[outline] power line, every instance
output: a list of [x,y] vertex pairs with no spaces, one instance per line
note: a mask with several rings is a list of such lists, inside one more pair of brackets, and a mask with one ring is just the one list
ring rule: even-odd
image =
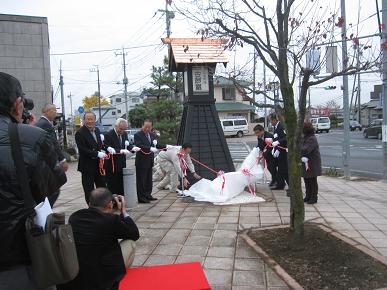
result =
[[[62,53],[53,53],[49,55],[53,56],[57,56],[70,55],[82,54],[97,53],[104,52],[108,52],[120,50],[123,48],[113,48],[115,49],[96,50],[92,51],[68,52]],[[148,47],[157,46],[160,44],[147,44],[149,45],[135,46],[130,47],[126,47],[123,49],[132,49],[143,48]]]

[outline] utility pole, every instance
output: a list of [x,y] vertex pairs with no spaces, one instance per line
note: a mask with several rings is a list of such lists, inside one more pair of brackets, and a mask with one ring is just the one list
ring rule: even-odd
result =
[[[350,178],[350,170],[349,166],[350,154],[350,136],[349,129],[350,131],[349,125],[350,126],[349,122],[350,116],[349,100],[348,83],[348,76],[344,74],[343,79],[343,118],[344,116],[343,124],[344,128],[343,141],[344,139],[343,146],[343,168],[345,180]],[[342,61],[343,71],[347,68],[348,63],[347,46],[346,33],[347,35],[346,23],[346,19],[345,0],[341,0],[341,16],[343,20],[342,27]]]
[[74,119],[73,112],[72,99],[72,95],[70,91],[70,95],[69,93],[68,97],[70,100],[70,111],[71,109],[70,113],[71,111],[70,117],[71,115],[71,126],[73,130],[74,126]]
[[253,63],[254,61],[253,66],[253,99],[255,103],[256,101],[256,67],[257,57],[256,52],[254,47]]
[[266,66],[264,62],[262,60],[263,68],[263,85],[264,89],[263,89],[265,94],[264,95],[264,106],[265,104],[264,113],[265,120],[264,122],[264,126],[265,130],[268,130],[267,113],[267,109],[266,104],[267,106],[266,89]]
[[169,9],[168,9],[172,2],[171,0],[166,0],[165,3],[166,3],[165,10],[159,9],[158,12],[165,13],[166,21],[166,26],[167,38],[169,38],[171,34],[171,18],[172,20],[175,16],[174,12],[173,11],[169,11]]
[[387,26],[386,28],[387,20],[387,0],[382,0],[382,21],[383,25],[379,25],[382,27],[382,36],[383,58],[383,89],[382,93],[383,107],[383,115],[382,136],[383,143],[384,175],[384,179],[387,179],[387,45],[386,47],[387,41]]
[[[357,91],[358,109],[358,121],[360,125],[361,123],[361,79],[360,75],[361,77],[360,71],[357,75]],[[360,48],[360,42],[357,46],[357,66],[358,70],[360,66],[360,57],[361,53]],[[356,108],[356,103],[355,106]]]
[[116,53],[116,56],[118,56],[122,55],[123,59],[123,68],[124,76],[123,80],[124,88],[125,108],[125,118],[128,122],[129,118],[128,103],[128,93],[127,89],[128,81],[126,74],[126,55],[125,48],[122,48],[122,52],[120,53]]
[[62,61],[60,61],[60,83],[59,81],[61,96],[61,100],[62,118],[62,126],[63,142],[63,146],[66,150],[67,146],[67,136],[66,123],[65,110],[64,93],[64,89],[63,87],[64,85],[62,71]]
[[102,124],[101,115],[101,101],[100,84],[100,80],[99,67],[98,65],[94,65],[94,67],[89,71],[92,72],[97,72],[98,92],[97,90],[98,98],[98,103],[99,117],[98,121],[101,125]]

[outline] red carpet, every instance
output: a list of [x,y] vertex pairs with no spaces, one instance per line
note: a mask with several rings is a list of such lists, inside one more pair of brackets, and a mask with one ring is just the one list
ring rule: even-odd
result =
[[195,290],[209,290],[211,289],[206,278],[203,270],[199,261],[190,263],[167,265],[145,267],[128,269],[125,276],[120,283],[119,290]]

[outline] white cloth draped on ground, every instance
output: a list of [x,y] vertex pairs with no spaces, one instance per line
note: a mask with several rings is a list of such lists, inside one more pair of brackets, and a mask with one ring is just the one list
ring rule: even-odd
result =
[[[244,193],[245,188],[251,185],[255,187],[255,183],[263,179],[263,169],[260,163],[258,165],[259,150],[258,148],[254,148],[243,162],[239,169],[235,172],[229,172],[219,176],[213,180],[203,179],[192,185],[190,189],[184,191],[184,195],[190,196],[199,201],[203,201],[215,203],[228,203],[242,193]],[[247,195],[243,194],[244,197],[251,200],[246,202],[264,202],[265,200],[252,194]],[[247,201],[235,201],[235,203],[244,203]]]

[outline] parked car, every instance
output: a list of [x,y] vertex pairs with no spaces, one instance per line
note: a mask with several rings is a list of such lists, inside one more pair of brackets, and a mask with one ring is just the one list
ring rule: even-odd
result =
[[130,128],[132,129],[127,129],[126,132],[128,136],[129,143],[132,145],[134,144],[134,134],[141,130],[140,128]]
[[311,118],[311,122],[316,132],[316,133],[326,131],[328,134],[331,127],[330,117],[314,117],[316,118]]
[[361,131],[362,130],[362,126],[359,122],[355,120],[351,120],[350,123],[350,130],[353,131],[357,130]]
[[225,136],[236,136],[240,138],[244,136],[244,134],[247,134],[249,130],[248,129],[248,123],[246,119],[244,118],[224,118],[226,119],[221,119],[221,125]]
[[369,127],[365,128],[363,134],[364,138],[375,137],[379,139],[380,141],[382,138],[382,127],[383,119],[374,119],[376,120],[372,121]]

